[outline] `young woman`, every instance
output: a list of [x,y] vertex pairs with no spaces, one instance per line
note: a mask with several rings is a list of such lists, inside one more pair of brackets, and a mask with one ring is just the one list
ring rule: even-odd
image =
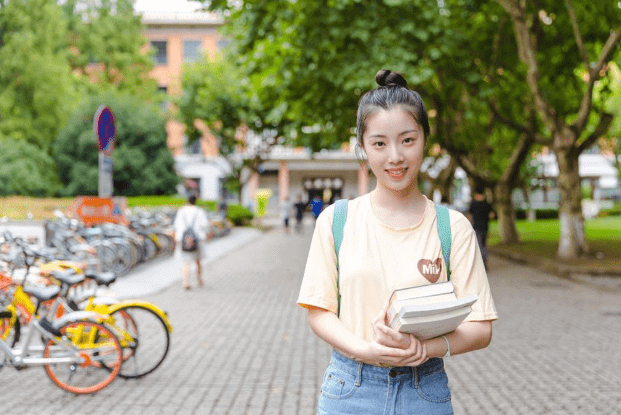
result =
[[[173,226],[175,230],[176,250],[175,254],[177,258],[182,260],[182,275],[183,287],[187,290],[191,289],[190,282],[190,268],[193,261],[196,265],[196,277],[198,287],[203,285],[201,266],[201,261],[205,256],[205,246],[204,242],[209,234],[210,228],[209,222],[205,211],[196,205],[197,197],[193,194],[188,197],[187,204],[179,209],[176,214]],[[181,249],[181,241],[184,231],[191,226],[198,239],[198,249],[192,252],[186,252]]]
[[[337,265],[332,228],[334,206],[328,207],[318,218],[309,253],[298,304],[308,309],[309,322],[313,332],[333,347],[332,359],[325,374],[318,405],[318,414],[452,414],[451,396],[442,358],[487,347],[491,339],[491,323],[497,316],[475,234],[468,220],[460,212],[450,211],[451,241],[451,278],[457,298],[476,293],[478,298],[466,320],[453,332],[445,336],[422,341],[389,328],[386,321],[388,299],[395,289],[446,281],[447,276],[437,229],[435,205],[419,191],[417,180],[429,131],[429,125],[425,107],[419,94],[407,88],[407,83],[400,74],[382,70],[375,76],[379,87],[360,97],[357,119],[357,139],[378,182],[373,192],[350,201],[339,256],[340,312],[337,297]],[[440,268],[423,266],[432,262],[441,264]]]

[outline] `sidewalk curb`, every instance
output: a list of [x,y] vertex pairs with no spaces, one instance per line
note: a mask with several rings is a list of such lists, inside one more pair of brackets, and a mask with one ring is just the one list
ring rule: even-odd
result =
[[545,272],[561,276],[566,276],[573,273],[580,274],[588,274],[594,276],[616,276],[621,277],[621,270],[613,268],[595,268],[576,265],[562,264],[557,263],[552,259],[546,258],[540,259],[536,257],[528,257],[520,253],[514,252],[509,252],[505,250],[494,247],[488,247],[489,253],[502,257],[516,263],[537,268]]
[[[178,259],[173,255],[164,258],[153,260],[134,269],[127,274],[119,278],[110,289],[114,296],[120,299],[128,299],[161,293],[180,282],[182,278]],[[202,260],[201,265],[205,266],[220,259],[241,247],[254,242],[258,238],[266,232],[254,229],[244,229],[245,235],[235,235],[225,236],[219,241],[222,245],[216,249],[212,249],[212,254],[208,249],[208,254],[206,258]]]
[[547,258],[540,259],[535,257],[530,258],[520,253],[514,252],[508,252],[505,250],[492,247],[488,247],[488,252],[493,255],[510,261],[517,264],[527,266],[557,277],[586,285],[598,290],[609,292],[613,291],[617,292],[621,292],[621,270],[609,268],[594,268],[575,265],[561,264],[555,263],[554,260]]

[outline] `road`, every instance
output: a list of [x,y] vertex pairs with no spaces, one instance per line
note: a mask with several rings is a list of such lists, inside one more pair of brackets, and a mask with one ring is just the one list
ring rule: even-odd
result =
[[[18,372],[6,367],[0,373],[0,414],[236,414],[313,414],[324,370],[329,359],[330,349],[309,330],[304,310],[295,305],[310,242],[310,231],[307,227],[305,235],[285,234],[277,229],[259,235],[207,264],[205,268],[206,286],[185,292],[178,281],[167,288],[144,297],[168,311],[174,329],[169,356],[158,370],[141,380],[117,380],[107,388],[92,396],[72,396],[55,387],[40,367]],[[542,414],[621,415],[621,292],[601,290],[589,285],[548,275],[527,267],[491,257],[490,282],[500,318],[494,325],[493,341],[487,349],[445,359],[456,414]],[[156,275],[161,264],[153,263],[149,271]]]

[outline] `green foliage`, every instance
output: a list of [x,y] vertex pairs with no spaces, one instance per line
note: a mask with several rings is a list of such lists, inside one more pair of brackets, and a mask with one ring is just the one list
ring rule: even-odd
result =
[[[535,209],[535,217],[537,220],[548,219],[559,219],[559,213],[558,209]],[[527,219],[527,209],[516,209],[516,219],[521,220]]]
[[87,97],[74,113],[54,144],[54,157],[57,163],[60,178],[64,185],[63,195],[95,195],[98,191],[98,144],[93,131],[93,117],[98,107],[103,104],[108,105],[115,114],[116,124],[116,147],[112,156],[113,162],[113,180],[114,194],[126,196],[171,194],[175,192],[178,179],[174,169],[174,161],[166,145],[165,121],[158,107],[154,104],[147,104],[138,98],[131,96],[109,93],[104,95]]
[[620,216],[621,216],[621,204],[616,204],[616,205],[609,209],[601,210],[598,214],[599,217]]
[[0,140],[23,141],[33,144],[42,150],[47,150],[62,124],[66,120],[67,110],[73,102],[73,91],[67,52],[67,30],[62,11],[54,0],[17,0],[0,2]]
[[217,57],[215,61],[210,62],[205,59],[201,61],[185,65],[182,77],[182,94],[176,101],[180,120],[186,127],[186,133],[191,141],[201,137],[202,133],[196,124],[196,120],[201,120],[213,135],[217,137],[220,151],[224,157],[232,155],[237,145],[241,144],[237,135],[238,129],[245,123],[255,124],[256,119],[250,119],[249,107],[241,76],[229,62],[221,57]]
[[[206,127],[217,140],[219,152],[227,161],[231,169],[231,174],[227,181],[227,190],[239,194],[243,168],[255,169],[276,142],[276,137],[282,141],[284,131],[279,119],[273,118],[270,102],[263,102],[254,96],[255,91],[248,83],[248,79],[231,60],[229,56],[217,56],[215,60],[209,62],[206,57],[201,61],[185,65],[182,74],[182,94],[175,102],[178,109],[178,117],[185,126],[187,135],[191,141],[199,139],[203,133],[201,128]],[[241,139],[246,131],[254,132],[253,138],[257,142],[246,142]],[[245,146],[248,157],[244,159],[240,157],[238,149]],[[199,129],[198,120],[203,124]]]
[[53,196],[60,187],[60,182],[56,174],[54,160],[35,145],[20,141],[11,142],[3,139],[0,143],[0,196],[17,195],[31,195],[40,197]]
[[140,16],[134,14],[133,0],[103,0],[96,2],[85,0],[67,0],[63,5],[68,24],[71,50],[70,61],[73,72],[79,75],[76,78],[81,90],[91,93],[104,91],[111,87],[149,100],[156,98],[157,84],[149,75],[154,65],[151,55],[143,52],[147,44]]
[[243,206],[236,204],[232,204],[228,206],[227,214],[227,218],[236,226],[245,226],[249,225],[254,216],[252,212]]

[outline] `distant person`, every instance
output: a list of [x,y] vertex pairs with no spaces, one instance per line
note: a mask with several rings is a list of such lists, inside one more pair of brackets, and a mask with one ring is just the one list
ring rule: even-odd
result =
[[494,214],[492,205],[486,201],[485,192],[484,187],[478,186],[474,189],[473,199],[470,204],[468,212],[474,228],[479,245],[486,271],[488,267],[488,257],[487,242],[486,244],[489,221],[494,218]]
[[312,213],[315,220],[315,222],[323,209],[323,203],[322,199],[317,196],[316,196],[310,201],[311,209]]
[[228,210],[228,206],[226,201],[224,200],[222,200],[219,204],[218,210],[219,208],[219,213],[223,215],[224,216],[226,216]]
[[285,233],[289,233],[289,224],[291,215],[292,205],[290,200],[288,196],[282,201],[281,202],[281,214],[284,224],[284,229]]
[[[209,232],[209,222],[206,214],[204,210],[196,206],[197,195],[191,194],[188,198],[187,204],[179,209],[175,217],[174,224],[176,247],[176,257],[183,261],[182,270],[183,286],[186,290],[190,290],[190,263],[196,262],[196,277],[198,286],[202,286],[203,282],[201,270],[201,261],[205,255],[205,248],[204,244]],[[192,251],[186,251],[182,249],[182,239],[188,228],[191,228],[197,240],[197,248]]]
[[296,232],[301,233],[302,231],[302,225],[304,214],[306,207],[306,203],[303,202],[301,193],[297,196],[297,200],[294,206],[296,214]]

